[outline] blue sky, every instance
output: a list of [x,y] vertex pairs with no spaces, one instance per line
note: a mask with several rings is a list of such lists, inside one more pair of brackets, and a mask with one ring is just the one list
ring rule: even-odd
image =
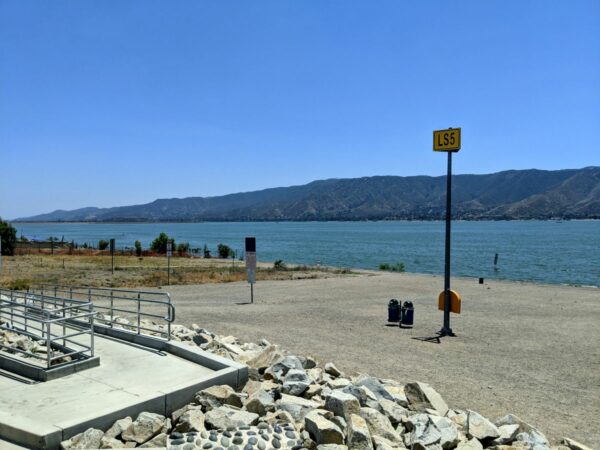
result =
[[285,1],[38,1],[0,0],[0,215],[7,218],[86,206],[112,206],[148,202],[158,198],[213,195],[306,183],[316,179],[381,175],[440,175],[445,173],[445,156],[431,151],[433,129],[461,126],[463,150],[454,158],[455,173],[486,173],[509,169],[546,169],[575,168],[600,164],[600,1]]

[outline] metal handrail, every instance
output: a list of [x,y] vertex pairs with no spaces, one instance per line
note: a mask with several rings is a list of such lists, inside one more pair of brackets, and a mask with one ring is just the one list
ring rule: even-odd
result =
[[[77,301],[81,299],[94,303],[94,307],[97,312],[103,311],[108,313],[109,319],[100,316],[96,317],[97,323],[113,328],[115,323],[115,312],[135,316],[135,322],[128,325],[136,329],[137,335],[145,331],[159,334],[169,340],[171,339],[171,325],[175,319],[175,308],[171,301],[171,295],[167,292],[144,291],[116,288],[101,288],[93,287],[39,284],[31,286],[28,292],[44,295],[49,293],[55,298],[61,299],[67,296],[69,300]],[[167,332],[142,326],[142,318],[157,319],[166,322]],[[153,306],[157,308],[165,307],[164,314],[158,314],[142,310],[142,306]],[[106,307],[102,302],[109,302]],[[133,309],[126,309],[129,305]],[[131,305],[126,304],[131,301]]]
[[[92,303],[60,298],[52,298],[48,296],[16,291],[0,288],[0,329],[29,337],[35,341],[44,341],[46,348],[46,356],[0,343],[0,349],[5,350],[1,356],[11,358],[6,352],[22,354],[32,358],[45,361],[47,369],[57,366],[56,361],[65,365],[68,361],[59,362],[63,358],[77,356],[94,357],[94,318],[96,314]],[[74,328],[72,319],[84,319],[91,326],[77,327],[80,331],[74,333],[66,330]],[[89,344],[81,340],[76,341],[71,338],[89,334]],[[56,307],[57,303],[61,303],[62,307]],[[55,354],[59,348],[61,354]],[[56,332],[62,328],[62,333]]]

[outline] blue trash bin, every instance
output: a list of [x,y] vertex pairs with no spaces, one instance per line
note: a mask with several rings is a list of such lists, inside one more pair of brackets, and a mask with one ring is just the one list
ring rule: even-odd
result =
[[401,312],[400,327],[413,327],[414,319],[414,307],[412,301],[405,301],[402,305]]
[[388,322],[399,322],[400,320],[400,303],[395,299],[391,299],[388,304]]

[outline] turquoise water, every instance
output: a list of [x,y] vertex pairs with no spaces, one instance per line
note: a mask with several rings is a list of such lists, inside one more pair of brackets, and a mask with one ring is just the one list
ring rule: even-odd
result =
[[[187,241],[194,247],[208,246],[214,254],[218,243],[224,243],[237,250],[243,250],[244,236],[257,236],[257,257],[263,261],[283,260],[287,262],[376,269],[380,263],[404,262],[407,272],[442,274],[444,267],[444,223],[427,221],[383,221],[379,222],[279,222],[211,223],[78,224],[60,223],[26,224],[14,223],[20,235],[45,239],[51,236],[63,237],[67,241],[97,243],[99,239],[116,238],[117,247],[132,247],[135,240],[139,239],[145,248],[163,230],[178,242]],[[468,222],[458,221],[453,223],[452,275],[467,276],[566,284],[600,285],[600,221],[487,221]],[[493,265],[494,253],[499,253],[497,269]]]

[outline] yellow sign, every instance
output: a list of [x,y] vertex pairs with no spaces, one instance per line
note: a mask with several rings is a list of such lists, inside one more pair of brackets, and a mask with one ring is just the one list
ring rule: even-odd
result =
[[433,136],[434,140],[433,143],[433,151],[458,152],[461,147],[461,128],[452,128],[450,129],[433,131]]
[[[461,310],[461,297],[459,293],[453,290],[450,290],[450,312],[460,314]],[[445,300],[445,291],[443,291],[439,294],[438,301],[438,309],[444,312]]]

